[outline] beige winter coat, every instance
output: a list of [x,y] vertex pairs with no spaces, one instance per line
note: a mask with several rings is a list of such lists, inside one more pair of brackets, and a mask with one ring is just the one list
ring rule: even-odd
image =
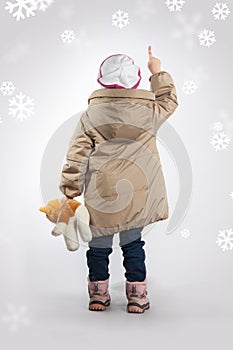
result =
[[67,162],[63,167],[61,177],[60,189],[66,196],[75,197],[81,195],[84,189],[84,203],[90,213],[90,227],[94,237],[109,235],[124,230],[145,226],[156,221],[167,219],[169,212],[166,189],[163,173],[156,143],[156,135],[159,128],[162,124],[175,110],[178,105],[175,86],[171,75],[164,71],[152,75],[149,79],[151,86],[151,91],[140,89],[99,89],[94,91],[88,99],[88,107],[81,117],[71,140],[67,154]]

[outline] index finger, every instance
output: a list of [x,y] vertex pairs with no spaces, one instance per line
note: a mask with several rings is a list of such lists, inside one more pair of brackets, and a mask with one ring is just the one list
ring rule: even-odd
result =
[[151,44],[148,48],[148,52],[149,58],[152,58],[153,57],[152,52]]

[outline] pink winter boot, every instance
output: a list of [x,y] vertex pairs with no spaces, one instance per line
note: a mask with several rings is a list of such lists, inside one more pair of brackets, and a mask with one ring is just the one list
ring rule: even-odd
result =
[[109,306],[111,300],[108,289],[109,279],[108,279],[101,281],[90,281],[89,276],[87,277],[88,283],[88,292],[90,297],[89,306],[89,310],[94,311],[105,311],[107,306]]
[[128,301],[127,308],[127,312],[132,313],[144,313],[144,311],[150,308],[150,305],[149,300],[147,296],[147,292],[146,287],[147,280],[146,279],[142,282],[130,282],[126,280],[126,294]]

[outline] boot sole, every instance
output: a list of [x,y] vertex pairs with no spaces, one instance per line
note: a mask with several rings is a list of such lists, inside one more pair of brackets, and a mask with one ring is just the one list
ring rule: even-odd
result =
[[110,301],[106,301],[105,303],[100,301],[93,301],[89,303],[89,310],[92,311],[105,311],[108,306],[110,305]]
[[150,304],[149,303],[142,305],[141,305],[137,303],[128,303],[127,308],[127,312],[130,313],[144,313],[144,311],[149,309],[150,308]]

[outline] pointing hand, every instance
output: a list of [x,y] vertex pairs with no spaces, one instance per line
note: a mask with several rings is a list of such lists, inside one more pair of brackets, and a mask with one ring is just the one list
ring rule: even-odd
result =
[[150,45],[148,48],[148,53],[149,57],[148,66],[149,69],[152,74],[155,74],[161,71],[161,61],[157,58],[155,58],[152,54],[152,49]]

